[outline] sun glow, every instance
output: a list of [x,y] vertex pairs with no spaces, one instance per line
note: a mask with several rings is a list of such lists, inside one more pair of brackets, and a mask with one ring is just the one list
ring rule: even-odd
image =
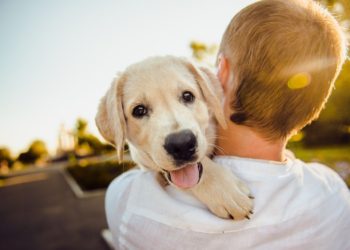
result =
[[298,73],[294,75],[288,80],[287,86],[288,84],[288,88],[293,89],[300,89],[305,87],[309,85],[311,81],[311,75],[307,73]]

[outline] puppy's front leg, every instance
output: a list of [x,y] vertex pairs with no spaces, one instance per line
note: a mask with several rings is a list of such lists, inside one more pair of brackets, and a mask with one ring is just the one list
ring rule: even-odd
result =
[[249,216],[252,212],[253,205],[252,196],[250,196],[250,191],[246,185],[241,181],[229,170],[217,164],[207,157],[205,157],[201,162],[203,166],[203,172],[201,180],[197,185],[189,190],[212,211],[216,215],[222,218],[232,218],[236,220],[240,220],[245,218],[249,218]]

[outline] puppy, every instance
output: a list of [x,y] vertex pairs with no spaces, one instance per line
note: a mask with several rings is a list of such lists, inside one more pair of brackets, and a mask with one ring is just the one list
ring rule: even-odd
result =
[[249,218],[253,204],[248,187],[234,176],[232,172],[218,165],[208,158],[213,152],[217,122],[222,126],[226,126],[225,120],[220,102],[222,97],[221,86],[214,75],[207,68],[199,68],[186,59],[167,56],[151,58],[129,66],[125,71],[115,78],[106,94],[101,100],[96,117],[96,124],[102,136],[116,147],[118,159],[122,161],[124,142],[128,143],[132,159],[141,167],[162,173],[167,182],[179,188],[190,192],[207,206],[213,213],[222,218],[231,218],[239,220],[245,218]]

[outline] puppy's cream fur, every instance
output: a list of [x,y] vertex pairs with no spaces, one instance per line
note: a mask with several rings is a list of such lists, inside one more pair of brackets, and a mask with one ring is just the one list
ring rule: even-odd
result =
[[[212,153],[215,140],[216,123],[214,117],[221,126],[226,127],[225,120],[220,102],[222,96],[220,84],[209,70],[205,68],[199,68],[185,59],[168,56],[151,58],[130,66],[114,80],[110,88],[101,101],[96,118],[96,124],[104,138],[116,147],[118,158],[122,160],[124,143],[128,143],[132,158],[139,166],[160,172],[177,170],[172,159],[163,147],[165,138],[169,134],[183,130],[191,130],[197,139],[197,152],[198,160],[203,164],[203,173],[200,182],[189,190],[200,200],[207,205],[212,212],[223,218],[230,218],[241,219],[248,216],[252,208],[252,202],[249,197],[249,189],[229,171],[210,160],[207,156]],[[141,104],[146,105],[149,111],[148,115],[140,119],[132,116],[133,108]],[[195,97],[195,101],[188,106],[181,101],[181,96],[184,91],[191,91]]]

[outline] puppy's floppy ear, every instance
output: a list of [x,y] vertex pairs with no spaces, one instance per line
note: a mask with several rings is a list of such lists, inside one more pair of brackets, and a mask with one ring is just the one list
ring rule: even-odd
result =
[[101,99],[97,114],[95,120],[97,126],[102,136],[109,142],[115,146],[117,153],[117,157],[119,161],[122,161],[125,141],[126,131],[126,123],[122,103],[122,88],[125,81],[125,77],[121,76],[115,78],[105,96]]
[[195,65],[188,61],[185,61],[185,64],[196,80],[208,105],[210,110],[213,112],[216,119],[222,128],[226,128],[227,126],[225,118],[223,111],[223,108],[219,99],[222,95],[222,88],[220,83],[216,76],[208,69],[203,67],[197,68]]

